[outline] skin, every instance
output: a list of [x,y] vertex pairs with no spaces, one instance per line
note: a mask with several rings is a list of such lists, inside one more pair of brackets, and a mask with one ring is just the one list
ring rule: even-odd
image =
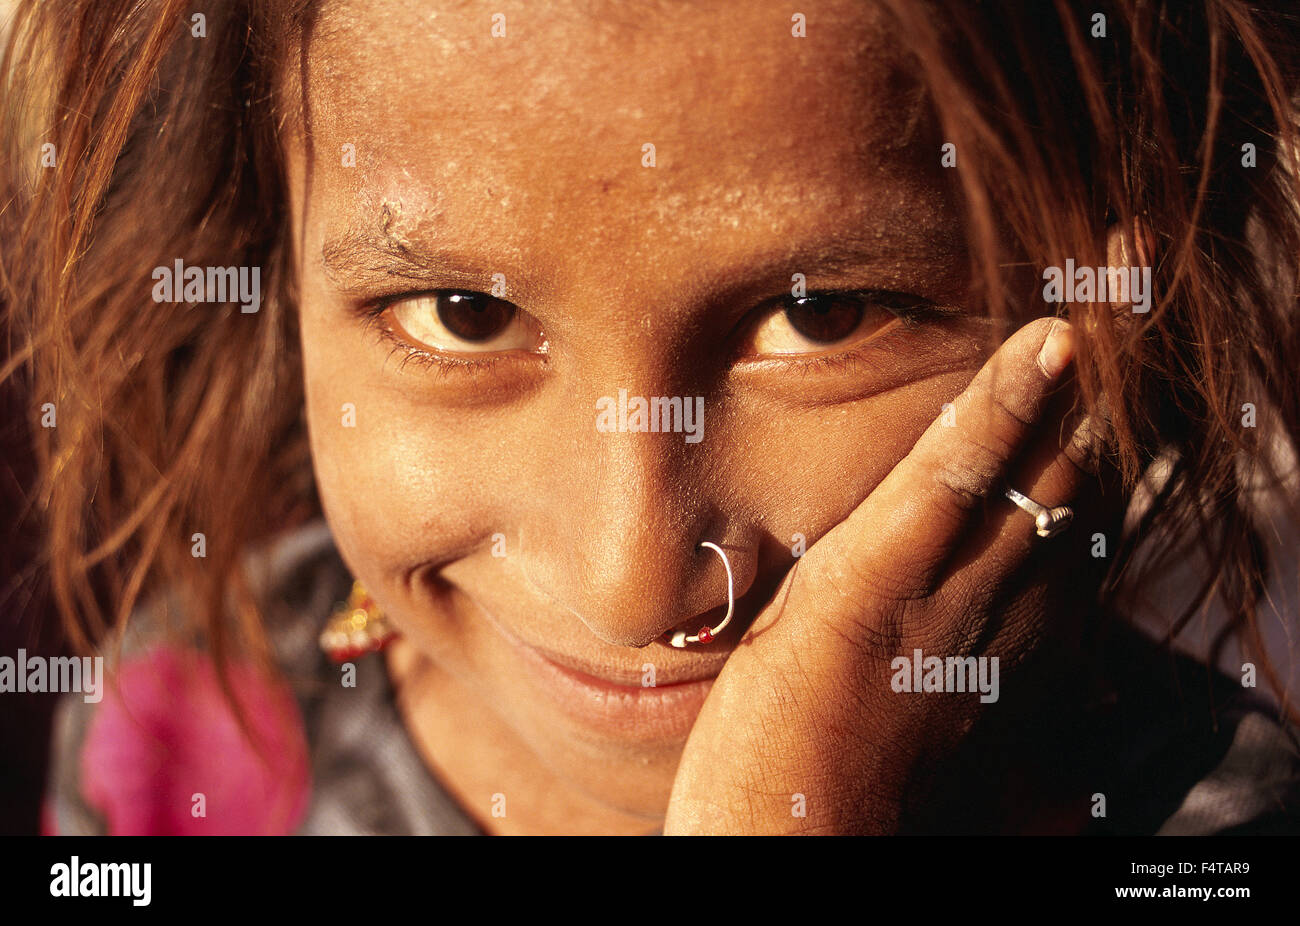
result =
[[[856,3],[807,5],[808,38],[791,38],[788,6],[750,2],[637,16],[606,4],[556,2],[541,16],[508,12],[507,38],[492,38],[485,13],[417,2],[330,5],[310,42],[308,85],[315,159],[297,131],[285,138],[301,284],[301,331],[312,447],[321,499],[343,558],[403,634],[386,654],[407,726],[431,770],[488,833],[894,831],[904,826],[920,756],[953,755],[981,706],[969,698],[917,699],[890,691],[888,661],[916,645],[940,654],[989,653],[1014,666],[1029,650],[1070,653],[1079,620],[1054,594],[1030,518],[1004,502],[978,506],[1003,476],[1045,504],[1074,504],[1087,470],[1043,400],[1057,384],[1036,363],[1047,322],[1028,327],[971,386],[990,353],[989,322],[968,299],[967,258],[951,173],[939,167],[940,138],[882,20]],[[357,314],[370,300],[440,290],[489,291],[502,273],[506,299],[527,315],[532,349],[460,354],[481,363],[448,367],[409,357]],[[652,665],[658,682],[716,676],[699,711],[610,728],[556,708],[530,647],[630,686]],[[847,345],[776,355],[793,342],[778,306],[800,272],[809,290],[885,290],[912,294],[962,313],[906,327],[884,313]],[[600,432],[595,402],[622,389],[640,396],[704,396],[704,440],[688,444],[681,434]],[[708,647],[670,648],[663,634],[716,622],[727,595],[722,565],[702,539],[728,550],[739,600],[733,625]],[[1003,617],[984,649],[972,644],[992,613]],[[1079,556],[1085,528],[1078,526],[1058,556]],[[955,401],[957,425],[924,431]],[[791,816],[792,794],[808,796],[808,817]],[[355,167],[339,163],[343,144],[355,145]],[[644,143],[655,144],[655,167],[642,166]]]

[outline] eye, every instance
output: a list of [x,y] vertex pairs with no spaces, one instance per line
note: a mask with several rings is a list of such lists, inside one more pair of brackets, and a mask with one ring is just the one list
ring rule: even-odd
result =
[[406,298],[388,304],[383,313],[395,333],[418,347],[431,351],[451,354],[504,352],[513,350],[536,351],[543,347],[542,333],[535,320],[511,303],[484,293],[467,291],[442,291]]
[[842,293],[815,293],[800,297],[788,296],[774,304],[757,322],[747,340],[745,353],[751,355],[814,354],[855,344],[868,338],[892,323],[912,324],[924,317],[931,307],[927,300],[910,294],[882,291],[863,291]]

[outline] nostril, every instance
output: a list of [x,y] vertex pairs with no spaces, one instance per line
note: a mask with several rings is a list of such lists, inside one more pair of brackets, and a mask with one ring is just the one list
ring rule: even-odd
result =
[[734,613],[734,578],[729,559],[721,546],[705,540],[698,545],[700,549],[711,549],[722,559],[727,579],[727,603],[725,617],[715,626],[703,625],[694,635],[688,635],[683,629],[672,633],[669,642],[674,648],[684,648],[690,644],[705,644],[711,642],[730,622]]

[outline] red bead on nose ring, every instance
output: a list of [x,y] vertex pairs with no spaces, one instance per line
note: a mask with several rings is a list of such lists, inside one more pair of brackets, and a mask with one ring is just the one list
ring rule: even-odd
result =
[[712,628],[705,626],[700,629],[697,634],[688,636],[685,631],[678,631],[670,638],[670,644],[677,648],[685,648],[688,644],[707,643],[711,641],[724,629],[731,619],[734,611],[734,587],[733,576],[728,557],[721,547],[711,542],[701,542],[700,547],[712,549],[721,557],[727,577],[728,605],[725,617],[717,626]]

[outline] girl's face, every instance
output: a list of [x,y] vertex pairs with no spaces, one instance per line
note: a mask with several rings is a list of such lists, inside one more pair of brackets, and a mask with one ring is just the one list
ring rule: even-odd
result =
[[[966,299],[968,263],[943,144],[886,23],[858,2],[805,3],[806,38],[785,3],[645,4],[570,2],[507,10],[504,25],[476,5],[338,2],[324,12],[310,43],[307,94],[314,144],[288,143],[296,240],[301,243],[301,327],[312,447],[322,502],[343,556],[396,624],[435,688],[462,708],[443,734],[526,755],[590,796],[634,814],[661,815],[685,735],[738,633],[686,651],[669,647],[666,632],[716,624],[727,593],[721,562],[701,541],[724,545],[736,574],[737,631],[810,544],[853,510],[969,380],[986,355],[983,321]],[[656,397],[670,398],[666,432],[634,414]]]

